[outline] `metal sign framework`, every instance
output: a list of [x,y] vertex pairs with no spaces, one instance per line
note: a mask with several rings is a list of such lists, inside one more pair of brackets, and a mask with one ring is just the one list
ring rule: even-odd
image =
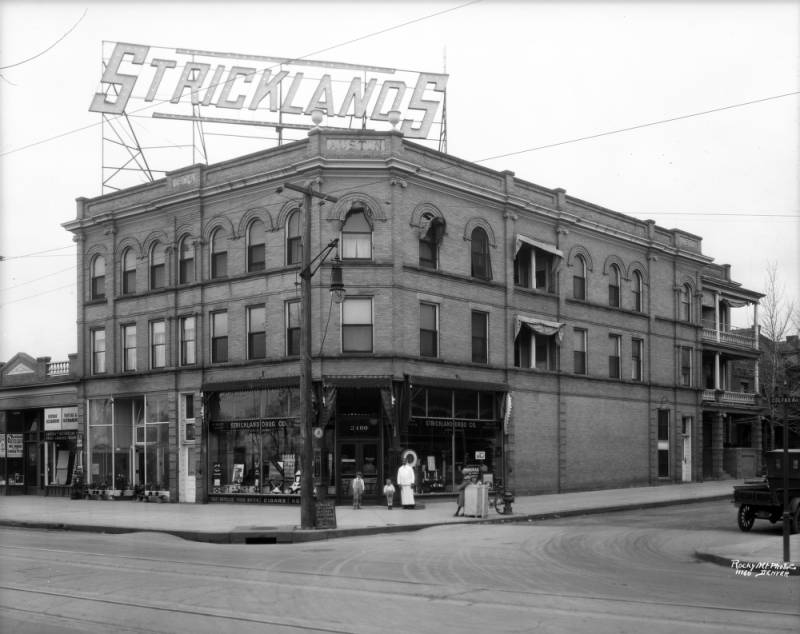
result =
[[436,144],[438,151],[447,152],[446,97],[447,75],[315,60],[302,60],[103,42],[101,89],[95,94],[89,109],[101,114],[101,186],[102,194],[161,178],[165,172],[186,165],[191,151],[191,163],[217,161],[300,139],[302,134],[318,125],[323,114],[326,126],[347,129],[389,129],[396,126],[408,137]]

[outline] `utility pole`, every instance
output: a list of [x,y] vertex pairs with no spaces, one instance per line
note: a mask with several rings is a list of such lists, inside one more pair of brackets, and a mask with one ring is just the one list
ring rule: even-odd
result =
[[305,187],[288,183],[284,184],[284,188],[302,193],[304,198],[304,220],[302,250],[301,291],[301,320],[300,337],[301,359],[300,386],[300,407],[303,448],[301,472],[301,529],[313,529],[316,525],[316,512],[313,493],[313,445],[312,441],[313,423],[311,360],[311,278],[313,277],[311,251],[312,207],[314,197],[329,202],[337,202],[338,198],[313,190],[314,181],[310,181]]

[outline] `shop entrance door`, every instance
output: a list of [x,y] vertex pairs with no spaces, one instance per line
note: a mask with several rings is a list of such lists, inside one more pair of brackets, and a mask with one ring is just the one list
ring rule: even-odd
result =
[[44,442],[35,441],[25,443],[24,467],[25,473],[24,481],[26,494],[43,495],[45,490],[44,474],[44,470],[46,463]]
[[368,499],[377,497],[383,488],[378,486],[381,468],[378,451],[378,445],[377,441],[357,440],[340,442],[338,448],[337,483],[338,501],[344,502],[352,499],[351,483],[357,472],[361,472],[365,483],[365,490],[364,497]]

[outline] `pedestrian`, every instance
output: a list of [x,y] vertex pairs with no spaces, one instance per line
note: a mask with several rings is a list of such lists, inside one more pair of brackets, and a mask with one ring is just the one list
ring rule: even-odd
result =
[[413,467],[414,457],[412,454],[407,454],[406,461],[398,470],[397,477],[397,483],[400,488],[401,498],[401,504],[404,509],[413,509],[415,505],[414,494],[415,475]]
[[392,510],[394,493],[395,493],[395,489],[390,478],[386,478],[385,485],[383,489],[383,492],[386,498],[387,506],[388,510]]
[[355,478],[351,481],[351,486],[353,497],[353,509],[360,509],[361,507],[362,496],[365,489],[365,484],[361,472],[357,472]]
[[454,516],[464,515],[465,495],[465,490],[473,481],[466,479],[466,474],[464,474],[464,477],[460,485],[458,486],[457,509]]

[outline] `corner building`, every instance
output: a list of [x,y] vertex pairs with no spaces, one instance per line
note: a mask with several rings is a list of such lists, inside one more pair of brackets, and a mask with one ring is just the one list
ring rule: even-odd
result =
[[[453,492],[466,469],[506,483],[518,494],[641,485],[724,476],[725,415],[738,415],[758,426],[756,397],[721,408],[724,366],[708,379],[704,367],[744,347],[744,359],[758,360],[754,341],[719,342],[721,302],[732,288],[738,305],[756,306],[761,295],[743,289],[701,252],[701,238],[625,215],[407,141],[399,132],[346,131],[316,128],[304,140],[212,165],[195,165],[169,173],[160,181],[77,202],[77,218],[65,225],[79,243],[79,415],[86,440],[85,469],[94,486],[122,494],[138,486],[172,501],[297,503],[303,432],[300,410],[300,275],[303,219],[301,197],[283,184],[309,184],[339,201],[313,204],[311,258],[337,238],[347,297],[337,304],[329,292],[331,258],[312,277],[312,355],[315,483],[342,501],[356,470],[364,473],[368,496],[377,496],[408,450],[416,454],[419,493]],[[705,414],[707,394],[714,399],[712,413]],[[759,434],[738,434],[752,444]],[[705,352],[709,336],[717,348]],[[709,314],[706,298],[718,308]]]

